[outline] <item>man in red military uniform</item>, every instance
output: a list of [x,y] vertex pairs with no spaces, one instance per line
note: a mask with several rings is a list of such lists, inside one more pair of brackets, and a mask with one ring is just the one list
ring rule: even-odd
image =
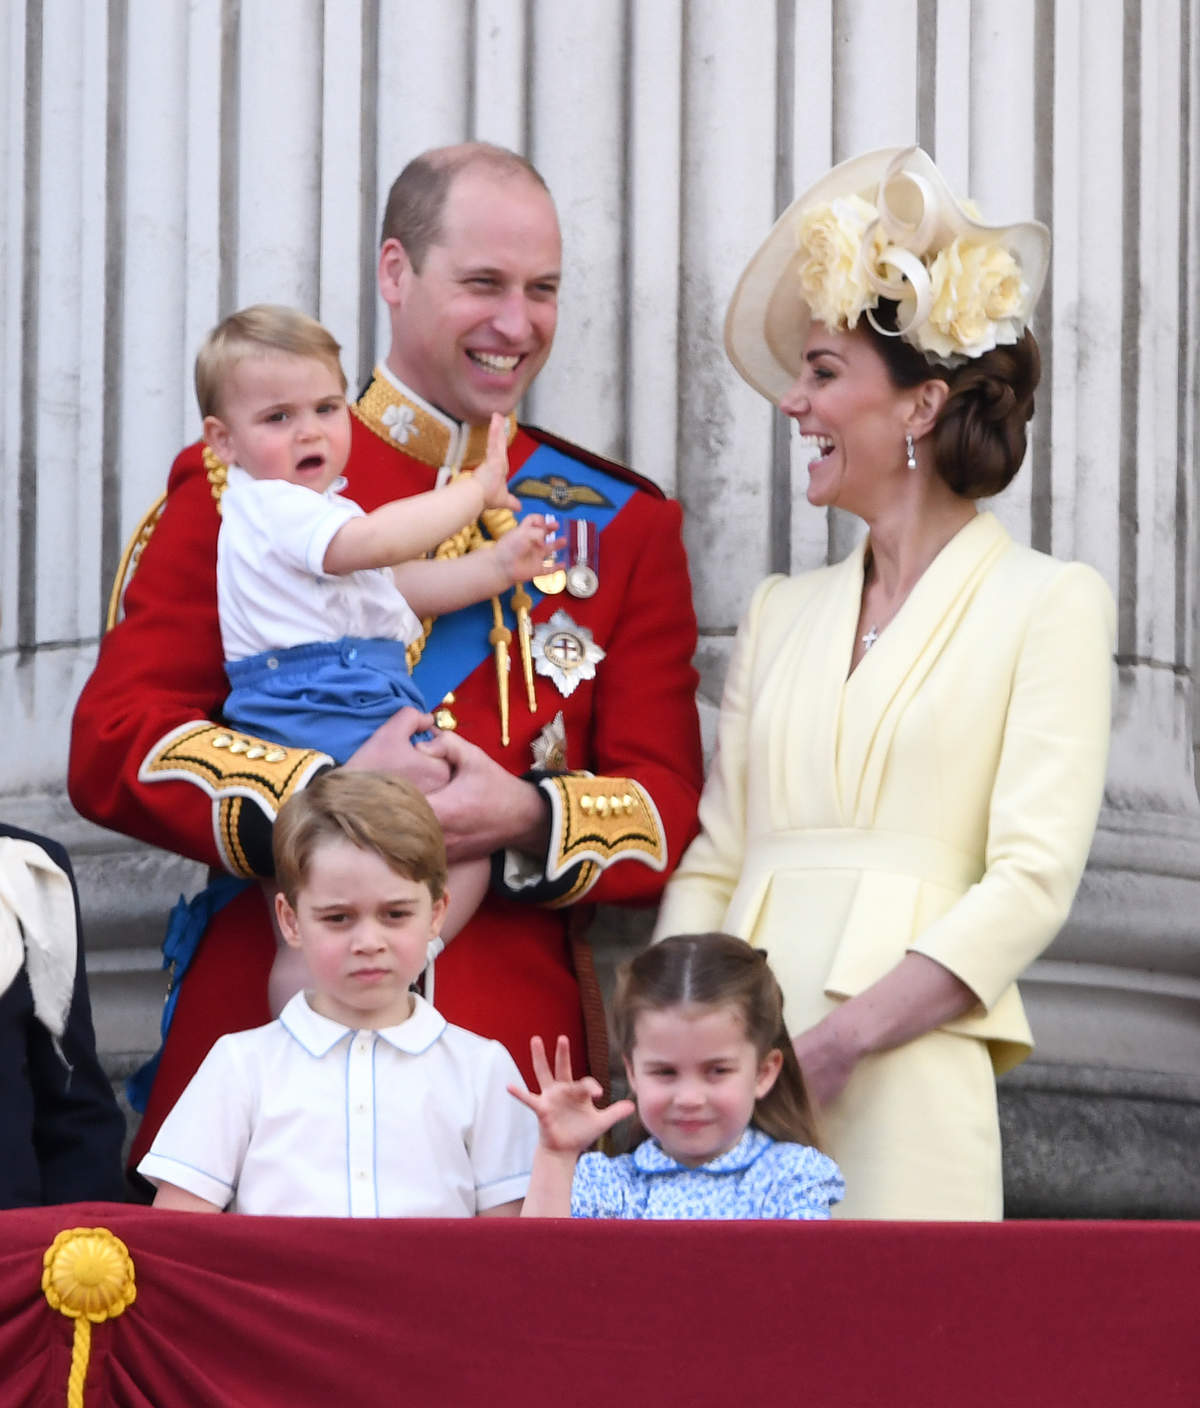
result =
[[[524,505],[566,518],[569,538],[562,568],[513,593],[430,623],[414,673],[442,731],[434,743],[454,768],[451,782],[432,798],[453,856],[493,855],[493,886],[482,907],[436,963],[436,1002],[450,1021],[503,1041],[525,1070],[530,1036],[570,1035],[573,1049],[604,1077],[603,1013],[582,931],[595,902],[653,902],[692,834],[702,772],[691,660],[697,638],[678,507],[647,480],[511,419],[513,409],[548,357],[556,323],[561,243],[553,204],[538,174],[513,152],[471,143],[430,152],[410,163],[389,194],[377,277],[392,327],[390,353],[356,407],[347,491],[365,508],[424,490],[482,459],[491,412],[510,415],[510,486]],[[198,443],[181,453],[124,599],[124,617],[109,631],[74,718],[68,789],[78,811],[102,824],[244,877],[270,874],[270,831],[279,805],[331,760],[321,754],[243,735],[219,723],[227,686],[216,613],[215,548],[225,467]],[[252,884],[212,913],[183,983],[133,1155],[135,1162],[216,1036],[267,1021],[266,984],[275,942],[260,886]],[[381,728],[345,766],[406,768],[412,732],[426,721],[409,709]],[[487,541],[487,522],[445,543],[439,552],[467,552]]]

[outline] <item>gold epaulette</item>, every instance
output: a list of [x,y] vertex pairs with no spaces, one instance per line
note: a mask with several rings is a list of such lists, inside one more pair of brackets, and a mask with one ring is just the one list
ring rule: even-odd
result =
[[[167,496],[165,490],[154,502],[135,528],[126,544],[119,561],[110,593],[105,622],[106,631],[111,630],[121,617],[125,591],[136,570],[142,553],[154,532],[166,506]],[[227,479],[227,467],[206,444],[203,449],[202,455],[211,492],[219,513],[221,496]]]
[[172,730],[154,746],[139,768],[138,779],[147,783],[168,780],[184,780],[200,787],[214,802],[214,831],[224,865],[233,873],[246,876],[255,874],[241,843],[243,805],[253,803],[271,824],[283,804],[291,795],[305,787],[316,770],[332,765],[333,758],[316,750],[287,748],[208,721],[191,721]]
[[579,873],[567,894],[555,898],[554,908],[573,903],[590,890],[606,866],[619,859],[636,860],[659,872],[667,867],[667,849],[661,819],[653,800],[640,784],[629,778],[598,777],[580,773],[542,777],[539,784],[551,802],[551,834],[546,869],[546,880],[553,882],[578,865]]
[[110,631],[120,618],[126,586],[136,570],[142,551],[152,536],[166,503],[165,491],[156,500],[138,524],[125,546],[114,577],[106,614],[105,629]]

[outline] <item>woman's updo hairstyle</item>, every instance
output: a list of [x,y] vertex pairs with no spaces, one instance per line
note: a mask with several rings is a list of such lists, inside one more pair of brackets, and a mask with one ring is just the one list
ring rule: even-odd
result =
[[[950,391],[931,436],[936,470],[953,491],[971,500],[999,494],[1017,474],[1026,452],[1026,427],[1034,411],[1034,393],[1040,379],[1040,355],[1036,341],[1029,329],[1013,344],[1001,345],[953,369],[934,365],[901,337],[881,335],[864,317],[859,324],[885,362],[892,385],[903,390],[930,380],[944,380]],[[883,299],[873,313],[884,327],[895,327],[896,304]]]

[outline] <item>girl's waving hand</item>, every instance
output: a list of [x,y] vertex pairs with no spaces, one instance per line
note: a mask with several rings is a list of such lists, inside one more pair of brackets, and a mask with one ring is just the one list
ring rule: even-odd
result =
[[560,1035],[556,1045],[554,1071],[550,1067],[542,1040],[538,1035],[531,1038],[531,1058],[540,1093],[536,1094],[518,1086],[508,1086],[509,1093],[533,1110],[539,1121],[540,1146],[556,1154],[578,1155],[586,1150],[616,1123],[635,1112],[635,1104],[629,1100],[621,1100],[601,1109],[593,1103],[603,1095],[602,1086],[592,1077],[572,1078],[569,1039]]
[[572,1077],[569,1040],[560,1034],[556,1044],[554,1070],[550,1066],[542,1040],[536,1035],[531,1040],[531,1056],[539,1094],[510,1084],[509,1093],[533,1110],[539,1120],[539,1140],[523,1211],[524,1216],[569,1217],[572,1184],[577,1158],[618,1121],[636,1112],[632,1100],[619,1100],[601,1110],[594,1103],[603,1093],[600,1084],[590,1075],[577,1080]]

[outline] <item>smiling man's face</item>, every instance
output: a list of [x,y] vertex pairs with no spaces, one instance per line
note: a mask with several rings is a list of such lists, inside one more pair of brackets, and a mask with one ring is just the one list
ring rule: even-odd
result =
[[481,163],[465,167],[455,176],[446,199],[440,240],[428,248],[419,272],[413,268],[398,240],[386,241],[381,251],[380,286],[391,311],[392,344],[389,368],[419,395],[455,419],[472,424],[485,424],[493,412],[510,413],[546,361],[555,333],[561,266],[561,238],[553,202],[544,188],[524,173],[498,172]]

